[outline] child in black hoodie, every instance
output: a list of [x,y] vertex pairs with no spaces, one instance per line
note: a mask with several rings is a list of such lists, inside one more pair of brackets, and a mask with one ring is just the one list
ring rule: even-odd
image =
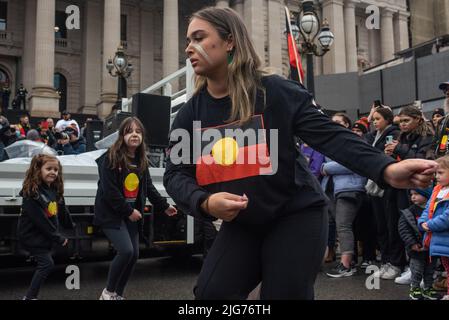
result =
[[153,185],[149,172],[146,151],[144,128],[140,120],[132,116],[124,120],[120,126],[118,138],[107,153],[98,159],[99,180],[95,204],[95,214],[94,223],[101,227],[106,236],[112,243],[117,253],[110,266],[106,288],[102,292],[99,300],[122,300],[125,287],[137,261],[139,252],[139,244],[138,221],[142,219],[142,215],[147,196],[153,206],[155,212],[164,212],[170,216],[177,214],[176,209],[168,204],[165,198],[161,196]]
[[47,155],[37,155],[32,159],[30,167],[26,173],[21,194],[23,198],[22,207],[18,225],[18,234],[21,245],[30,252],[37,262],[37,268],[33,276],[31,284],[23,300],[36,300],[41,286],[51,272],[54,266],[54,262],[51,255],[52,246],[56,244],[66,246],[69,240],[59,233],[59,225],[69,228],[73,228],[73,224],[68,211],[65,206],[63,195],[64,190],[62,176],[62,168],[57,158]]
[[[432,188],[426,189],[414,189],[410,191],[412,206],[401,211],[401,215],[398,224],[399,233],[404,243],[407,253],[410,258],[410,263],[411,277],[412,281],[409,296],[413,300],[420,300],[424,298],[430,300],[437,300],[438,296],[432,286],[436,259],[429,260],[429,251],[424,249],[422,245],[423,237],[422,233],[418,229],[417,221],[423,212],[428,201],[432,193]],[[424,283],[424,289],[419,288],[422,280]]]

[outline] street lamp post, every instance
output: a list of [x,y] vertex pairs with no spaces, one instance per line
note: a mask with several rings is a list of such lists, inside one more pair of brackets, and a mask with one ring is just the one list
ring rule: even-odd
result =
[[127,78],[129,78],[134,68],[133,67],[124,51],[123,47],[120,46],[117,50],[113,59],[109,59],[106,67],[110,75],[118,78],[118,86],[117,99],[116,103],[113,108],[113,110],[121,110],[122,98],[127,97]]
[[[307,0],[302,2],[299,14],[296,18],[296,25],[292,26],[292,33],[298,43],[300,36],[304,39],[303,40],[299,47],[300,53],[306,54],[307,62],[307,88],[312,95],[315,95],[314,80],[314,65],[313,60],[314,56],[322,57],[329,51],[334,40],[334,36],[329,27],[327,20],[324,20],[322,26],[319,19],[319,18],[314,9],[313,1]],[[318,41],[318,46],[315,42],[316,38]]]

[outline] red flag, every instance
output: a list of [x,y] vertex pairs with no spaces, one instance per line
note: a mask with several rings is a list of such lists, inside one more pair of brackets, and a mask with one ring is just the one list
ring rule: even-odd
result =
[[303,84],[304,73],[300,56],[296,46],[296,42],[292,33],[292,29],[291,25],[289,8],[285,7],[286,21],[286,29],[288,45],[288,49],[290,69],[290,78]]

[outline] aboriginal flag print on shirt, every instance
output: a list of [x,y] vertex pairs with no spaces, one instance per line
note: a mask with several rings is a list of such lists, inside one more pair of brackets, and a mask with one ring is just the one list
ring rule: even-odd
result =
[[58,206],[56,202],[55,201],[51,201],[50,203],[49,201],[47,208],[45,208],[45,212],[48,218],[51,218],[57,215],[58,213]]
[[124,196],[125,196],[127,202],[134,203],[136,201],[138,194],[140,181],[139,177],[136,172],[132,171],[130,171],[125,178],[123,185]]
[[237,180],[255,176],[272,174],[272,167],[266,140],[263,119],[263,115],[256,115],[251,118],[250,122],[240,129],[237,122],[219,126],[201,129],[201,154],[196,161],[196,177],[198,185],[203,186]]

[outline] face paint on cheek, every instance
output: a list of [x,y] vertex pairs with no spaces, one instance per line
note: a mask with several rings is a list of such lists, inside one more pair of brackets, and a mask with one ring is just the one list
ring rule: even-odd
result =
[[212,61],[208,55],[202,47],[201,45],[197,44],[192,44],[192,45],[197,52],[210,64],[212,64]]

